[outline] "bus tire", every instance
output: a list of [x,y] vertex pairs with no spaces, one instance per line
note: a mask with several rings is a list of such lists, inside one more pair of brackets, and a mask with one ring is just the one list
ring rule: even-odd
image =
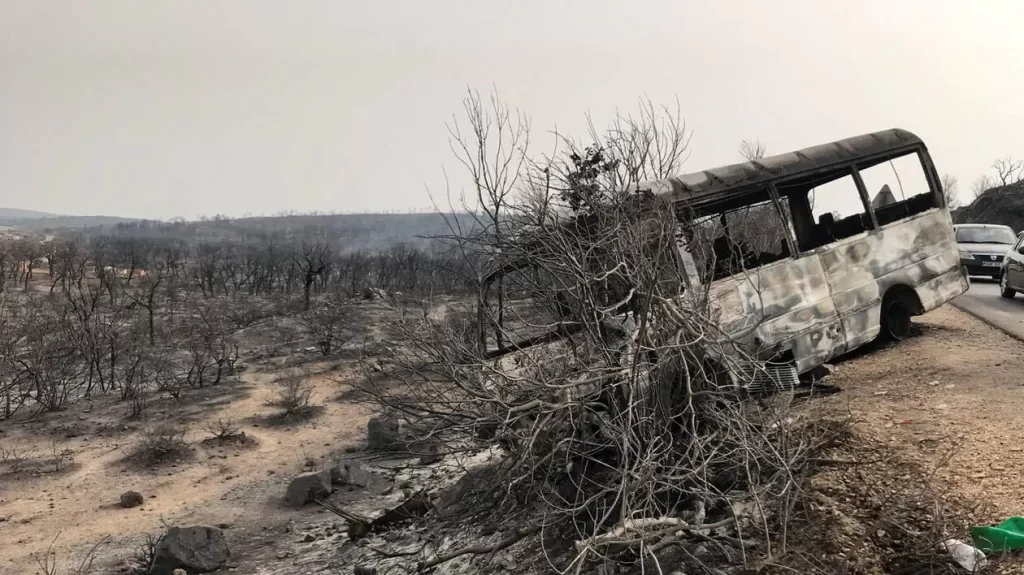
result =
[[891,341],[900,341],[910,336],[912,329],[911,318],[913,314],[905,299],[896,294],[887,294],[882,303],[881,314],[881,335],[884,340]]

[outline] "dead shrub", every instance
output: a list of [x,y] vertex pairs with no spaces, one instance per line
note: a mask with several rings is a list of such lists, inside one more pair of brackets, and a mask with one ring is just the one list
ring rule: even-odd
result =
[[219,418],[215,420],[209,421],[204,425],[204,429],[209,433],[213,439],[224,441],[233,439],[240,435],[240,428],[234,420],[229,418]]
[[36,450],[13,444],[8,445],[0,445],[0,463],[7,465],[11,473],[18,474],[25,470],[26,466],[36,456]]
[[143,534],[143,540],[135,549],[131,557],[125,561],[125,570],[134,575],[148,575],[156,554],[156,550],[161,538],[150,533]]
[[74,464],[74,451],[69,448],[61,447],[57,440],[52,440],[50,444],[50,450],[54,472],[61,472],[69,466]]
[[338,296],[324,303],[320,304],[304,313],[302,318],[307,330],[312,337],[315,345],[320,351],[322,355],[329,355],[343,345],[352,339],[351,323],[352,319],[352,305]]
[[477,312],[473,310],[451,310],[436,324],[442,332],[442,337],[446,340],[454,343],[453,349],[457,354],[456,358],[460,360],[466,360],[473,357],[476,348],[480,329]]
[[275,398],[268,402],[268,404],[281,410],[280,416],[285,419],[310,415],[315,409],[311,402],[315,392],[315,387],[308,379],[300,377],[291,377],[278,382],[278,389]]
[[149,394],[147,390],[141,386],[127,394],[126,400],[128,405],[127,415],[129,419],[136,419],[140,418],[149,405]]
[[188,430],[186,426],[173,422],[165,422],[153,425],[148,425],[143,429],[138,438],[131,454],[131,460],[140,465],[153,465],[186,458],[191,452],[191,445],[186,438]]
[[92,546],[78,563],[72,563],[65,569],[60,569],[57,553],[54,546],[61,533],[59,531],[44,553],[32,555],[42,573],[46,575],[89,575],[94,572],[93,567],[98,549],[110,539],[109,535],[104,537],[98,542]]

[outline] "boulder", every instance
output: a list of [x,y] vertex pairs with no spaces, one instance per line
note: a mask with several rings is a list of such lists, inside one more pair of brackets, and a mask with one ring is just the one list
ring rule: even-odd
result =
[[466,473],[453,485],[442,491],[434,507],[436,513],[438,517],[451,517],[461,512],[463,508],[464,499],[477,487],[480,477],[480,473],[472,471]]
[[359,461],[350,459],[343,459],[330,470],[330,479],[332,484],[337,485],[350,485],[358,487],[367,487],[370,482],[370,474],[364,469]]
[[312,496],[325,497],[331,494],[331,471],[306,472],[299,475],[292,480],[287,489],[285,498],[288,504],[294,507],[299,507],[312,500]]
[[378,418],[374,417],[369,420],[367,426],[367,448],[371,450],[392,450],[401,446],[401,426],[399,420],[392,418]]
[[174,575],[179,569],[191,574],[211,572],[225,566],[230,558],[230,552],[224,534],[220,529],[210,526],[193,526],[189,527],[170,527],[155,548],[153,560],[148,575]]
[[143,496],[139,492],[133,491],[127,491],[120,496],[120,506],[123,508],[132,508],[143,504],[144,500]]
[[388,299],[389,295],[386,291],[380,288],[372,287],[368,287],[364,289],[363,294],[364,299],[369,300]]
[[431,465],[445,459],[441,447],[438,443],[430,442],[419,445],[416,452],[420,454],[420,458],[419,460],[421,465]]

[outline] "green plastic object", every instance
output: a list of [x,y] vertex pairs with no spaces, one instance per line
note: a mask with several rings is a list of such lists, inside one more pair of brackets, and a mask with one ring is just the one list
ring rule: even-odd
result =
[[1024,518],[1014,516],[995,526],[977,526],[970,529],[970,534],[973,540],[975,547],[985,552],[997,552],[1024,549]]

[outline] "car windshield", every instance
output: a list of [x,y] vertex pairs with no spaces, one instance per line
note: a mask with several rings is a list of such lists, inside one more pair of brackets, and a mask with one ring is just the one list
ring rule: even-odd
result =
[[1011,230],[1007,228],[997,227],[989,228],[958,228],[956,231],[956,241],[959,243],[985,243],[1008,244],[1012,245],[1016,242],[1016,238]]

